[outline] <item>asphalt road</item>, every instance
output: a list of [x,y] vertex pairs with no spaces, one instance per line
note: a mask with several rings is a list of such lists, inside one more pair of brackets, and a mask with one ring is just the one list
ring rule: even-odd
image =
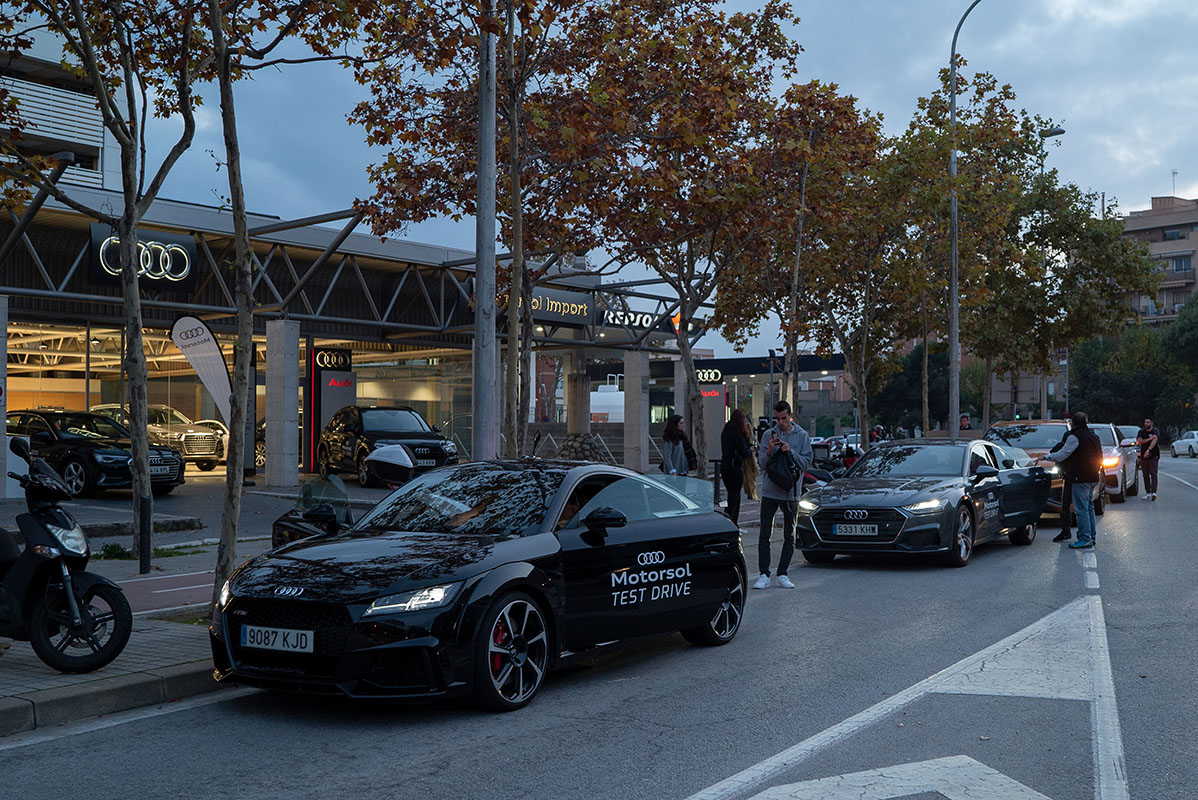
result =
[[840,558],[826,567],[798,564],[790,571],[798,589],[751,592],[744,626],[733,644],[715,649],[691,647],[675,634],[618,645],[553,675],[533,705],[515,714],[491,715],[457,703],[415,707],[246,692],[212,703],[184,703],[48,732],[0,747],[5,797],[40,798],[310,797],[330,794],[384,798],[471,797],[638,798],[642,797],[963,798],[974,800],[1191,799],[1198,795],[1192,731],[1198,729],[1198,701],[1192,680],[1198,594],[1192,550],[1198,504],[1198,461],[1164,459],[1159,501],[1111,505],[1099,524],[1099,546],[1094,553],[1076,553],[1051,542],[1051,526],[1027,549],[1000,543],[979,548],[967,569],[947,569],[930,562]]

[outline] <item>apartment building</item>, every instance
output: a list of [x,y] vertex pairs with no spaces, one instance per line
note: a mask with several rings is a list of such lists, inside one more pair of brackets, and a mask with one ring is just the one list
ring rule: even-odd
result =
[[1152,198],[1151,209],[1131,212],[1124,220],[1124,234],[1146,243],[1163,278],[1156,297],[1140,294],[1130,298],[1131,310],[1145,323],[1158,324],[1176,319],[1182,307],[1192,297],[1195,286],[1195,263],[1198,259],[1198,200],[1168,196]]

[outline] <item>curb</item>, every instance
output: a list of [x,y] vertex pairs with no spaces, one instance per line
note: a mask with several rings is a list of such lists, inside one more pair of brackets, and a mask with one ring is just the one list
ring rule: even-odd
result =
[[116,712],[165,703],[210,692],[220,688],[213,676],[213,662],[207,660],[159,668],[14,696],[0,698],[0,737],[53,725],[58,725]]
[[[97,523],[81,523],[81,527],[88,538],[101,538],[119,536],[133,536],[133,522],[129,521]],[[157,533],[198,530],[204,527],[202,520],[197,517],[167,517],[153,520],[153,531]],[[24,540],[18,526],[14,523],[6,528],[15,535],[18,545],[24,547]]]

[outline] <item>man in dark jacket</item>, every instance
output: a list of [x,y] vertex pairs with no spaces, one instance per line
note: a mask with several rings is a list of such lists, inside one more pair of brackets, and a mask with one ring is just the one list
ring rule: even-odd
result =
[[1095,546],[1096,520],[1093,504],[1093,497],[1096,485],[1102,478],[1102,445],[1097,435],[1089,429],[1087,414],[1075,410],[1071,416],[1072,427],[1059,450],[1047,454],[1047,458],[1061,465],[1067,482],[1072,484],[1072,496],[1073,512],[1076,522],[1078,541],[1068,545],[1072,549],[1087,549]]

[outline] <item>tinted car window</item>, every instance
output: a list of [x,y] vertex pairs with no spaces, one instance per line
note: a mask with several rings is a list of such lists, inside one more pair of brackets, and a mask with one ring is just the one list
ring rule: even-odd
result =
[[994,444],[993,447],[998,458],[1000,466],[1004,469],[1008,469],[1031,466],[1036,462],[1023,450],[1017,447]]
[[364,429],[375,433],[417,433],[430,432],[431,428],[417,412],[401,409],[370,409],[362,412]]
[[20,435],[26,433],[25,428],[20,417],[15,414],[10,414],[6,416],[6,428],[7,434],[11,434]]
[[25,433],[32,435],[39,433],[50,434],[50,428],[44,420],[39,417],[33,417],[31,416],[26,418],[27,424],[25,427]]
[[151,424],[164,425],[188,425],[192,424],[189,419],[174,409],[167,407],[151,407],[147,409],[148,413],[148,421]]
[[1023,449],[1049,449],[1060,441],[1067,429],[1063,424],[1028,424],[993,427],[984,434],[986,439],[994,442],[1013,445]]
[[103,416],[87,414],[62,414],[50,418],[51,423],[63,439],[111,439],[130,438],[128,431],[113,421]]
[[1095,432],[1103,446],[1113,446],[1117,444],[1113,430],[1110,425],[1095,425],[1090,428]]
[[508,538],[538,532],[549,503],[560,486],[562,473],[548,471],[498,468],[484,464],[468,464],[451,470],[435,470],[414,478],[379,504],[351,530],[356,531],[408,531],[432,533],[480,535]]
[[982,466],[995,466],[991,461],[990,457],[983,446],[971,448],[970,457],[969,473],[972,475],[976,474],[978,468]]
[[915,477],[922,476],[941,477],[960,476],[964,458],[961,447],[949,446],[896,445],[874,448],[854,464],[849,474],[853,477]]

